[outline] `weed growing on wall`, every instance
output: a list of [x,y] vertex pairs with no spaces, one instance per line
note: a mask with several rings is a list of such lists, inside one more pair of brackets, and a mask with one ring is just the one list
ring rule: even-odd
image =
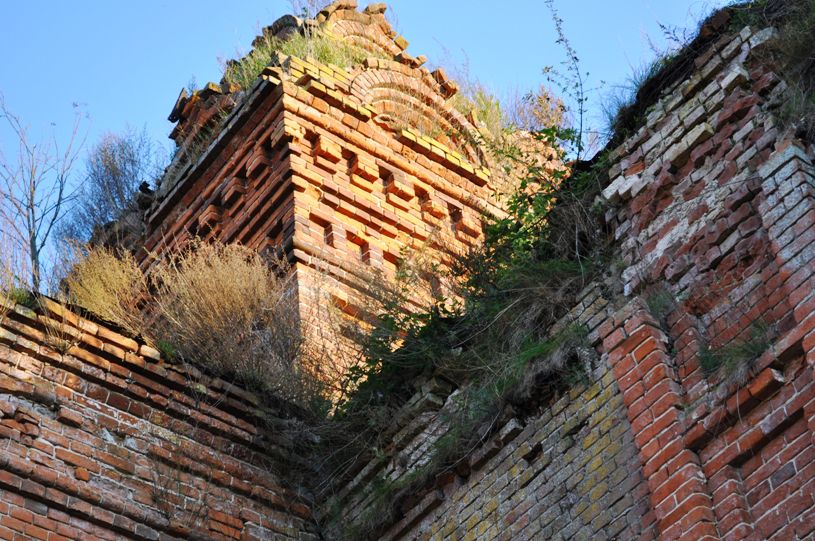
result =
[[16,301],[14,297],[16,286],[13,273],[3,260],[0,264],[0,325],[2,323],[9,310],[11,310]]
[[644,123],[646,111],[641,105],[654,99],[653,93],[659,94],[662,89],[661,84],[655,87],[653,83],[669,73],[679,58],[676,53],[670,51],[659,55],[651,62],[634,70],[623,84],[611,89],[606,95],[602,107],[606,123],[606,132],[610,135],[616,135],[615,140],[621,140],[633,134],[633,130]]
[[809,142],[815,141],[815,57],[812,53],[815,48],[815,0],[755,0],[746,2],[737,2],[730,7],[732,14],[730,29],[737,31],[748,25],[756,28],[775,27],[778,33],[762,48],[762,60],[778,68],[780,74],[788,86],[784,100],[778,112],[780,119],[785,127]]
[[26,287],[26,277],[31,275],[28,260],[23,250],[18,249],[18,243],[9,227],[0,220],[0,325],[8,313],[17,304],[34,305],[34,297]]
[[565,96],[571,100],[572,104],[573,124],[574,135],[566,140],[572,145],[576,159],[582,159],[587,146],[585,136],[586,129],[588,100],[587,81],[589,74],[583,71],[578,54],[569,40],[564,27],[564,22],[555,7],[554,0],[543,0],[548,9],[558,37],[556,43],[563,48],[566,58],[562,64],[563,70],[559,71],[550,67],[544,68],[544,74],[561,89]]
[[721,347],[713,347],[706,345],[701,348],[699,354],[699,362],[702,370],[708,378],[714,378],[727,384],[738,383],[744,383],[754,363],[771,345],[770,336],[770,328],[764,321],[759,320],[752,323],[747,330],[747,336],[735,340]]
[[[157,262],[146,277],[130,255],[101,248],[86,248],[65,281],[67,298],[79,305],[135,334],[140,334],[157,347],[168,361],[191,363],[216,375],[228,377],[250,388],[304,405],[322,401],[322,387],[303,367],[301,360],[303,338],[300,332],[298,302],[291,286],[292,275],[286,261],[268,260],[256,252],[240,245],[208,244],[196,240],[173,257]],[[147,307],[141,305],[148,298]]]
[[333,65],[343,68],[349,68],[371,56],[379,56],[378,54],[342,41],[321,28],[315,27],[303,33],[295,33],[285,38],[264,34],[255,42],[253,50],[241,59],[227,62],[224,67],[224,81],[248,90],[253,86],[263,69],[271,63],[276,54],[315,60],[320,63]]
[[228,105],[223,106],[209,119],[205,125],[197,129],[195,133],[176,147],[174,156],[158,184],[173,185],[188,165],[196,163],[221,132],[231,111],[237,103],[230,95]]
[[64,282],[69,301],[103,318],[120,326],[132,335],[143,335],[147,333],[147,326],[140,304],[147,293],[147,281],[132,255],[127,252],[119,252],[103,247],[88,249],[76,247],[74,257],[76,262],[72,267]]
[[[457,260],[450,277],[457,302],[437,302],[428,310],[406,311],[403,292],[411,289],[409,280],[374,316],[370,332],[360,337],[365,360],[352,373],[354,391],[342,400],[330,425],[347,434],[368,434],[359,438],[368,447],[362,448],[340,438],[331,441],[331,447],[343,449],[326,462],[326,479],[341,478],[361,457],[373,458],[396,411],[418,390],[412,385],[430,378],[441,378],[458,386],[444,416],[445,432],[433,446],[427,463],[396,480],[382,478],[375,501],[388,502],[355,522],[356,536],[375,535],[376,529],[394,518],[400,498],[424,488],[437,476],[452,468],[493,434],[509,411],[522,411],[536,400],[580,382],[591,356],[585,344],[585,329],[575,325],[553,334],[552,327],[573,305],[577,293],[603,270],[606,257],[606,236],[593,201],[601,188],[607,164],[602,156],[593,164],[582,164],[571,172],[542,167],[521,148],[496,147],[492,150],[524,172],[516,191],[506,200],[507,216],[487,218],[486,242]],[[573,132],[551,128],[535,133],[535,137],[551,147],[559,148],[559,138],[575,136]]]
[[299,311],[296,297],[291,286],[292,275],[284,261],[268,261],[256,252],[240,245],[225,245],[194,242],[174,258],[160,262],[154,272],[153,279],[156,284],[155,299],[159,313],[156,336],[174,345],[179,358],[206,366],[216,373],[232,374],[245,385],[299,402],[306,400],[306,375],[298,373],[298,361],[303,341],[298,326]]
[[643,296],[647,307],[652,316],[656,319],[663,331],[668,332],[668,317],[677,308],[677,300],[666,284],[658,284],[645,292]]
[[815,141],[815,54],[815,0],[798,0],[787,3],[786,9],[788,10],[785,21],[780,25],[778,34],[771,44],[773,57],[780,61],[782,74],[789,86],[788,97],[781,109],[780,114],[783,122],[797,133],[808,141]]

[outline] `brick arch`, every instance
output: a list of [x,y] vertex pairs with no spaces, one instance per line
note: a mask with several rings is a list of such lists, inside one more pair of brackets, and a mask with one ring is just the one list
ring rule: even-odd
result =
[[[391,57],[398,55],[403,50],[394,40],[395,33],[390,28],[383,18],[381,24],[371,24],[375,21],[366,22],[346,19],[332,20],[326,21],[326,29],[333,35],[340,38],[345,42],[380,55]],[[370,16],[354,12],[358,16],[374,19]]]
[[361,12],[356,11],[357,3],[339,0],[334,2],[318,14],[316,21],[321,24],[333,35],[345,41],[354,45],[386,57],[394,57],[404,50],[407,44],[403,39],[398,38],[396,33],[384,16],[386,7],[381,4],[373,4]]
[[482,149],[473,143],[469,134],[477,133],[477,128],[458,111],[449,104],[439,92],[436,85],[432,86],[425,78],[402,73],[408,69],[401,65],[391,67],[363,70],[351,82],[351,92],[364,103],[371,106],[378,114],[386,114],[396,120],[396,125],[403,124],[435,139],[443,144],[460,152],[468,160],[474,163],[486,163],[486,157]]

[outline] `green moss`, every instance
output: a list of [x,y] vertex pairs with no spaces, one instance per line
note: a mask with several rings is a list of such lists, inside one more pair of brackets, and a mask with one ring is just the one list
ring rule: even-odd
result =
[[177,358],[177,348],[172,344],[164,340],[158,340],[156,343],[156,347],[159,351],[163,359],[169,362],[174,362]]
[[13,288],[8,291],[8,299],[15,303],[30,309],[35,310],[39,308],[39,302],[35,294],[30,291],[30,290],[22,288]]

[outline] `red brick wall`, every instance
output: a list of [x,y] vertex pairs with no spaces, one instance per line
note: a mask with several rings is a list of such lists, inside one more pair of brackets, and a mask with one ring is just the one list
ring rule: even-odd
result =
[[[403,512],[403,518],[384,535],[389,539],[447,539],[451,537],[486,539],[591,538],[650,539],[811,539],[815,534],[815,392],[813,381],[815,348],[815,149],[783,130],[773,112],[785,98],[784,84],[757,52],[774,32],[747,28],[739,34],[722,37],[695,60],[693,73],[664,91],[639,131],[612,152],[611,182],[604,191],[607,220],[617,239],[624,294],[577,305],[572,316],[585,324],[604,363],[592,374],[595,386],[613,374],[607,396],[587,401],[591,411],[609,410],[609,418],[624,429],[614,439],[637,455],[627,466],[639,482],[626,489],[644,498],[635,505],[616,506],[605,503],[618,500],[617,485],[594,493],[600,509],[615,509],[612,518],[580,503],[580,492],[570,492],[589,479],[602,485],[612,479],[619,464],[589,429],[579,454],[559,447],[539,431],[548,414],[510,421],[520,432],[507,444],[501,434],[516,432],[508,427],[471,457],[480,466],[450,479]],[[425,430],[418,433],[407,449],[425,449],[424,441],[439,436],[432,414],[423,413]],[[520,458],[536,445],[555,453],[541,470]],[[365,483],[354,482],[346,516],[356,517],[355,505],[365,505]],[[408,473],[398,468],[406,452],[400,449],[380,470],[391,477]],[[609,465],[602,477],[587,465],[598,458]],[[555,425],[567,432],[580,407]],[[574,400],[596,391],[577,386],[569,397]],[[623,532],[615,529],[621,517],[631,526]],[[553,410],[563,407],[559,401],[547,406]]]
[[[724,38],[698,60],[696,72],[663,96],[640,131],[616,152],[621,161],[612,169],[612,183],[604,193],[614,205],[607,214],[623,247],[625,291],[633,299],[629,312],[604,328],[603,349],[608,352],[623,394],[663,539],[804,539],[815,535],[815,450],[813,444],[815,394],[812,383],[814,302],[815,172],[812,163],[813,151],[783,131],[771,111],[784,97],[783,84],[755,53],[772,35],[772,30],[757,31],[745,29],[739,36]],[[705,373],[700,360],[711,353],[735,360],[736,367]],[[662,315],[646,308],[658,296],[670,297],[670,306]],[[734,350],[752,343],[756,354],[740,357]]]
[[[54,312],[36,313],[18,305],[0,326],[0,539],[183,539],[196,536],[211,539],[314,539],[310,510],[282,484],[267,463],[287,454],[285,447],[265,444],[269,440],[254,414],[259,406],[256,398],[221,380],[214,380],[160,360],[157,352],[104,326],[76,316],[51,303]],[[66,325],[60,332],[46,329],[51,325]]]
[[[697,59],[693,74],[664,91],[640,130],[613,152],[605,217],[617,238],[624,294],[615,296],[596,284],[587,289],[570,316],[589,327],[589,339],[600,355],[589,383],[541,407],[533,416],[511,419],[454,474],[446,475],[402,507],[402,517],[383,534],[388,539],[536,539],[554,536],[656,539],[809,539],[815,536],[815,262],[815,149],[784,131],[772,112],[784,99],[784,84],[756,53],[773,33],[747,28],[736,36],[723,37]],[[282,441],[267,438],[255,419],[256,399],[232,386],[160,360],[156,352],[105,327],[52,307],[51,317],[69,323],[67,331],[47,334],[45,316],[17,306],[0,332],[0,537],[169,539],[189,536],[315,539],[310,511],[273,472],[287,452]],[[486,200],[478,176],[414,132],[395,133],[357,107],[355,115],[305,75],[296,80],[258,84],[227,133],[191,171],[190,183],[167,186],[149,216],[148,248],[172,249],[197,232],[261,248],[288,239],[305,276],[317,257],[342,284],[360,241],[368,244],[368,263],[388,266],[385,253],[422,237],[437,218],[451,237],[463,243],[471,228],[457,224]],[[380,473],[399,478],[427,458],[431,442],[443,432],[443,410],[453,388],[428,384],[393,425],[393,455],[366,467],[339,495],[343,520],[365,513],[371,480]],[[416,68],[417,60],[404,57],[394,64],[373,62],[365,68],[399,73],[398,64]],[[704,359],[732,360],[733,367],[703,370]],[[436,212],[432,195],[437,205],[461,204],[461,214]],[[372,102],[389,103],[387,93],[373,92]],[[361,87],[348,88],[349,96],[365,95]],[[384,170],[400,173],[393,186]],[[428,74],[447,93],[447,84]]]

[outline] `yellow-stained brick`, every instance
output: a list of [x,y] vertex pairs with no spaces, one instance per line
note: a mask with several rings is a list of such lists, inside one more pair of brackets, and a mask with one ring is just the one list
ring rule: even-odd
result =
[[342,154],[342,149],[338,144],[324,136],[319,136],[315,149],[317,154],[335,163],[340,161]]
[[374,189],[375,185],[374,183],[361,176],[356,174],[352,174],[350,178],[351,184],[363,190],[367,193],[371,192]]
[[337,102],[342,104],[342,96],[337,90],[333,90],[329,89],[326,91],[328,95],[329,96]]
[[427,140],[425,137],[417,137],[415,140],[418,145],[426,149],[427,150],[432,151],[433,147],[432,146]]
[[461,166],[461,160],[453,154],[449,152],[447,153],[446,154],[446,159],[452,163],[457,166]]
[[[484,514],[487,515],[492,513],[498,509],[498,499],[491,499],[484,505],[482,509]],[[482,526],[483,525],[489,526],[487,522],[482,522]],[[482,528],[481,534],[487,528]]]

